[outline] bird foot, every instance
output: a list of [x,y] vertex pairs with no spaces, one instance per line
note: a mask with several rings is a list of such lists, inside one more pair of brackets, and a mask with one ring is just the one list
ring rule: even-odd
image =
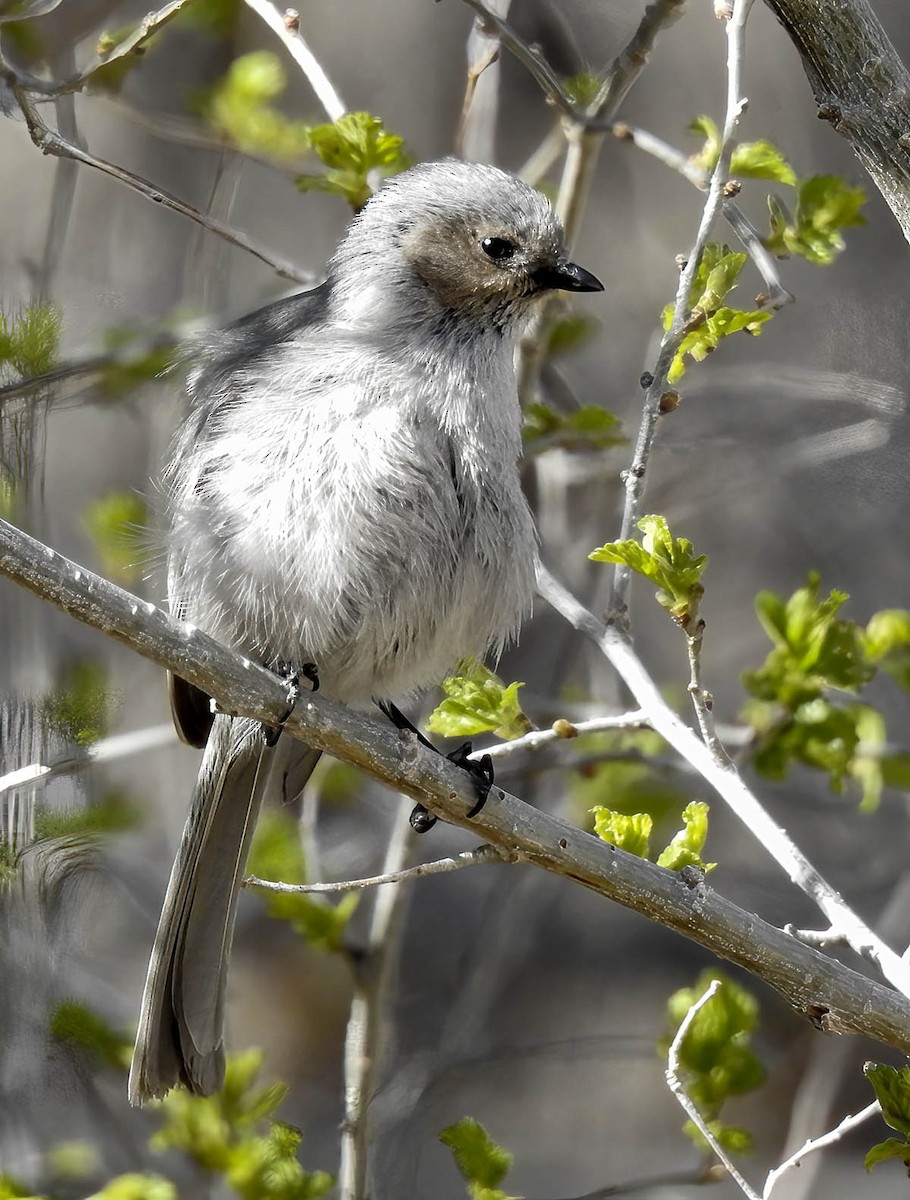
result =
[[287,701],[288,707],[276,726],[262,725],[265,745],[269,747],[275,746],[281,735],[284,725],[295,709],[300,693],[300,677],[310,681],[312,694],[319,690],[319,678],[316,664],[308,661],[298,668],[286,662],[278,660],[273,666],[275,673],[286,682],[288,689]]

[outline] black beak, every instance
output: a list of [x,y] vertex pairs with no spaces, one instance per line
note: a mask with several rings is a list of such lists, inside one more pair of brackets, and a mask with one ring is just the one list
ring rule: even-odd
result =
[[578,265],[564,259],[560,259],[553,263],[545,264],[532,272],[532,278],[539,288],[583,292],[595,292],[604,290],[603,284],[592,274]]

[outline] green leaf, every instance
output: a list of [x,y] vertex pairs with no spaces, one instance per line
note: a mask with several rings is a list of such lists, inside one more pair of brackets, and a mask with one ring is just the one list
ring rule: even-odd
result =
[[[758,1019],[758,1003],[749,992],[715,970],[708,970],[702,973],[694,987],[681,989],[671,996],[668,1003],[668,1031],[657,1047],[661,1057],[666,1057],[671,1041],[691,1008],[704,994],[713,979],[718,979],[721,985],[713,997],[697,1012],[680,1048],[680,1064],[685,1076],[688,1093],[703,1117],[710,1122],[716,1121],[724,1105],[731,1097],[744,1094],[759,1087],[764,1080],[764,1068],[749,1044]],[[734,1127],[728,1127],[739,1136],[746,1133]]]
[[154,1174],[129,1173],[117,1177],[106,1185],[101,1191],[93,1194],[88,1200],[178,1200],[178,1191],[175,1184],[161,1176]]
[[864,1075],[873,1088],[882,1110],[882,1116],[886,1124],[906,1137],[910,1137],[910,1065],[898,1069],[888,1065],[868,1062],[863,1067]]
[[754,142],[739,144],[733,151],[731,166],[731,175],[774,180],[790,186],[795,186],[797,181],[796,173],[774,144],[767,140],[762,139]]
[[586,343],[600,328],[600,323],[594,319],[577,312],[569,311],[560,316],[548,329],[545,357],[551,358],[570,353]]
[[639,857],[648,858],[650,847],[650,837],[653,826],[653,817],[647,813],[623,814],[602,806],[597,806],[590,810],[594,816],[594,831],[604,841]]
[[910,1143],[894,1138],[889,1138],[874,1146],[869,1150],[864,1159],[864,1166],[867,1171],[871,1171],[874,1166],[881,1162],[891,1158],[899,1158],[905,1166],[910,1170]]
[[780,255],[797,254],[817,265],[829,265],[846,246],[840,231],[845,228],[865,224],[865,219],[859,211],[867,200],[863,188],[851,186],[838,176],[815,176],[799,182],[795,212],[791,214],[779,197],[769,197],[770,229],[764,243],[771,252]]
[[444,1129],[438,1135],[440,1141],[451,1150],[458,1170],[467,1182],[486,1188],[496,1188],[508,1172],[513,1162],[513,1156],[506,1150],[495,1143],[483,1127],[472,1117],[464,1117],[459,1122]]
[[522,710],[518,698],[518,689],[525,685],[519,681],[507,684],[476,659],[466,659],[459,664],[458,673],[443,681],[442,688],[446,697],[430,715],[426,723],[428,732],[445,737],[470,737],[480,733],[493,732],[502,739],[511,740],[528,732],[533,726]]
[[687,866],[694,866],[707,873],[718,864],[704,862],[700,855],[707,837],[709,806],[705,802],[693,801],[687,805],[682,814],[684,825],[657,859],[657,864],[671,870],[678,871]]
[[695,118],[688,127],[688,131],[702,136],[706,140],[702,150],[693,156],[693,161],[707,173],[711,173],[714,169],[720,156],[721,144],[721,134],[715,121],[707,115],[702,115]]
[[122,832],[136,827],[139,821],[140,814],[124,795],[116,791],[110,791],[99,800],[83,808],[43,809],[37,812],[35,818],[35,840],[86,836],[95,837],[102,834]]
[[650,514],[637,522],[644,535],[641,543],[631,540],[608,543],[590,553],[588,557],[593,561],[624,565],[658,585],[657,599],[660,604],[668,609],[674,620],[685,628],[697,615],[699,604],[704,592],[700,579],[708,561],[706,556],[694,556],[691,542],[683,538],[673,538],[665,517]]
[[603,81],[598,75],[590,71],[580,71],[575,74],[567,77],[563,81],[563,86],[566,92],[579,107],[585,108],[592,104],[598,95]]
[[[738,277],[747,259],[747,254],[732,252],[727,245],[707,243],[693,282],[689,298],[690,313],[685,334],[668,373],[668,383],[675,384],[686,371],[686,357],[699,362],[715,350],[723,339],[738,331],[758,337],[763,326],[774,314],[769,311],[736,309],[722,304],[726,297],[737,285]],[[671,303],[662,312],[662,323],[665,330],[671,329],[675,307]]]
[[119,695],[110,689],[106,670],[101,664],[91,661],[73,663],[64,669],[54,692],[43,701],[43,716],[48,723],[64,740],[80,745],[91,745],[106,735],[111,713],[119,701]]
[[111,1027],[106,1021],[86,1005],[76,1001],[63,1001],[54,1010],[50,1018],[49,1033],[55,1040],[68,1044],[89,1055],[105,1065],[123,1068],[128,1065],[132,1047],[132,1039]]
[[326,174],[318,176],[300,175],[295,180],[301,191],[317,190],[338,193],[358,212],[372,195],[372,187],[368,176],[374,171],[381,179],[393,175],[405,169],[410,164],[402,138],[387,131],[380,119],[367,112],[355,112],[344,115],[335,122],[311,127],[309,133],[311,146],[328,170]]
[[[333,904],[322,896],[299,893],[268,893],[261,893],[269,917],[285,921],[314,948],[327,952],[340,952],[344,947],[344,938],[348,924],[359,902],[357,893],[349,893]],[[306,867],[297,824],[293,818],[282,812],[267,812],[259,819],[250,856],[249,872],[261,878],[294,884],[307,883]]]
[[45,1200],[45,1198],[37,1196],[32,1189],[26,1187],[11,1176],[0,1172],[0,1200]]
[[[729,1125],[719,1120],[707,1121],[708,1128],[728,1154],[751,1154],[754,1150],[754,1138],[750,1131],[742,1127]],[[683,1132],[700,1150],[706,1153],[712,1150],[696,1124],[690,1120],[683,1125]]]
[[140,495],[129,492],[111,492],[90,503],[83,513],[82,526],[94,545],[104,572],[113,580],[124,585],[136,584],[143,576],[147,561],[146,547],[148,540],[149,516],[145,502]]
[[298,160],[310,147],[310,129],[305,123],[287,118],[271,103],[284,92],[287,81],[285,71],[278,56],[268,51],[253,51],[234,60],[223,80],[213,89],[203,107],[205,114],[215,130],[243,152],[287,162]]
[[621,422],[614,414],[598,405],[586,406],[568,413],[560,413],[543,403],[533,402],[525,407],[523,435],[525,445],[533,451],[537,442],[545,441],[547,449],[557,446],[564,449],[606,449],[626,444],[628,440],[621,431]]
[[910,691],[910,611],[893,609],[879,612],[873,615],[866,627],[864,639],[865,651],[869,661],[881,666],[904,689]]
[[19,305],[14,308],[0,307],[0,381],[7,380],[11,382],[18,378],[29,378],[47,373],[57,364],[62,322],[62,310],[54,303],[36,303],[29,305]]

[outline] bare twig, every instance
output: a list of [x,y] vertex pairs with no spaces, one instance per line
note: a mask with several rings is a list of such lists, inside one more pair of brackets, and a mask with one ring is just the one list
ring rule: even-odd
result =
[[704,621],[697,619],[694,632],[686,632],[687,648],[690,667],[690,679],[688,688],[703,741],[718,764],[725,766],[733,766],[716,732],[713,714],[713,696],[703,687],[701,672],[701,651],[705,626]]
[[33,143],[45,154],[60,158],[70,158],[99,170],[129,187],[151,201],[179,213],[263,261],[283,277],[305,285],[315,283],[314,276],[275,255],[260,243],[239,231],[212,218],[205,216],[195,208],[140,176],[106,160],[97,157],[69,142],[48,127],[39,116],[27,94],[27,90],[16,82],[12,89],[23,112]]
[[[736,128],[747,103],[741,91],[745,25],[753,0],[735,0],[731,17],[726,25],[728,51],[726,112],[718,160],[710,179],[707,195],[696,239],[681,273],[675,299],[672,322],[662,339],[651,381],[647,391],[633,461],[623,476],[625,495],[620,540],[631,538],[640,513],[640,505],[644,492],[645,478],[661,410],[661,399],[667,389],[667,375],[684,336],[689,318],[690,293],[707,242],[724,200],[724,189],[728,178]],[[610,610],[619,619],[626,619],[632,571],[626,565],[616,565],[610,599]]]
[[749,1200],[762,1200],[739,1172],[688,1094],[681,1076],[680,1052],[683,1042],[700,1010],[716,993],[721,984],[715,978],[705,992],[689,1009],[673,1039],[668,1052],[668,1063],[665,1075],[668,1086],[690,1119],[694,1123],[721,1163]]
[[486,755],[496,759],[507,758],[526,750],[534,750],[557,741],[574,738],[587,733],[602,732],[608,730],[646,728],[649,724],[647,717],[640,710],[626,713],[605,716],[577,722],[570,722],[560,718],[549,729],[532,731],[515,739],[485,747],[472,753],[471,757],[478,760]]
[[178,744],[173,725],[169,723],[150,727],[130,733],[111,736],[86,747],[78,757],[67,755],[46,763],[33,763],[0,776],[0,799],[6,793],[28,783],[45,782],[56,776],[82,770],[88,767],[116,761],[165,746]]
[[[338,1180],[339,1200],[366,1200],[368,1194],[369,1106],[376,1086],[381,1054],[381,1026],[385,997],[398,944],[407,893],[406,889],[388,888],[377,892],[366,946],[355,962],[355,986],[345,1040],[344,1071],[345,1112],[341,1133],[341,1156]],[[403,808],[393,826],[383,874],[391,876],[402,872],[413,849],[416,836]]]
[[790,1170],[801,1165],[802,1160],[808,1155],[838,1142],[848,1133],[877,1114],[881,1112],[880,1103],[876,1100],[860,1111],[844,1118],[835,1128],[816,1138],[807,1140],[801,1148],[768,1174],[762,1194],[761,1200],[768,1200],[780,1179]]
[[495,34],[499,40],[528,70],[538,83],[549,100],[564,113],[574,116],[578,110],[576,103],[564,88],[558,76],[537,46],[530,45],[521,38],[508,22],[499,16],[482,0],[464,0],[480,17],[485,28]]
[[[499,848],[489,845],[483,845],[473,850],[463,851],[456,856],[424,863],[375,876],[352,880],[303,884],[295,884],[266,880],[253,876],[247,876],[244,880],[244,886],[257,890],[286,894],[324,894],[341,893],[390,884],[395,884],[418,878],[456,871],[467,867],[491,863],[499,863],[517,860],[506,856]],[[4,781],[0,778],[0,787]]]
[[[793,301],[794,297],[782,284],[775,259],[765,248],[757,231],[732,197],[725,196],[722,203],[723,215],[746,249],[760,273],[768,290],[766,306],[778,309]],[[701,190],[707,188],[710,178],[693,156],[688,156],[670,144],[647,131],[622,122],[608,122],[604,127],[618,139],[632,144],[680,174]]]
[[[642,913],[760,976],[817,1026],[833,1033],[861,1033],[910,1053],[910,999],[865,977],[816,951],[717,894],[701,879],[682,876],[614,848],[566,821],[528,805],[494,785],[480,814],[469,816],[476,806],[476,788],[466,772],[424,747],[406,731],[394,735],[387,724],[313,694],[302,698],[288,718],[286,684],[269,671],[225,648],[206,635],[67,559],[0,519],[0,572],[69,614],[119,640],[218,699],[221,709],[274,726],[283,720],[285,733],[361,769],[499,848]],[[732,772],[721,772],[702,743],[666,708],[653,683],[635,659],[618,655],[623,671],[657,728],[719,790],[749,793]],[[892,975],[879,944],[830,890],[821,899],[852,917],[853,946],[864,931]],[[758,835],[766,839],[769,819],[759,806]],[[603,628],[588,614],[580,622],[584,631]],[[405,889],[386,889],[378,895],[402,895]]]
[[722,798],[802,891],[812,898],[830,922],[856,952],[876,963],[886,978],[906,995],[910,997],[910,966],[867,927],[769,815],[730,762],[720,762],[666,703],[635,651],[626,633],[618,625],[604,626],[542,567],[538,577],[538,592],[567,621],[596,644],[613,665],[653,727],[688,762]]
[[654,0],[647,7],[633,37],[617,57],[605,76],[604,82],[591,108],[592,115],[599,119],[610,118],[616,112],[647,64],[649,56],[661,30],[674,22],[684,12],[685,0]]
[[243,0],[247,5],[283,42],[288,52],[298,65],[330,120],[335,122],[348,111],[341,97],[331,82],[327,74],[300,33],[298,12],[290,8],[283,15],[270,0]]
[[46,81],[17,70],[9,81],[25,87],[28,91],[48,96],[58,96],[83,90],[92,80],[96,72],[142,49],[145,43],[176,16],[192,0],[171,0],[160,9],[147,14],[132,33],[125,38],[108,52],[99,52],[82,71],[76,73],[61,81]]
[[[495,162],[495,138],[498,109],[500,73],[499,66],[501,44],[498,32],[489,28],[479,14],[475,18],[467,39],[467,71],[465,93],[455,141],[455,154],[470,161]],[[511,0],[490,0],[491,11],[504,21],[508,16]]]

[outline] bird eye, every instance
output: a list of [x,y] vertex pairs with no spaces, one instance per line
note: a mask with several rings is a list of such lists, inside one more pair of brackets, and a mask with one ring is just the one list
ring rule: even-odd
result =
[[514,255],[516,247],[511,241],[498,237],[485,237],[480,244],[483,251],[489,258],[495,261],[505,261]]

